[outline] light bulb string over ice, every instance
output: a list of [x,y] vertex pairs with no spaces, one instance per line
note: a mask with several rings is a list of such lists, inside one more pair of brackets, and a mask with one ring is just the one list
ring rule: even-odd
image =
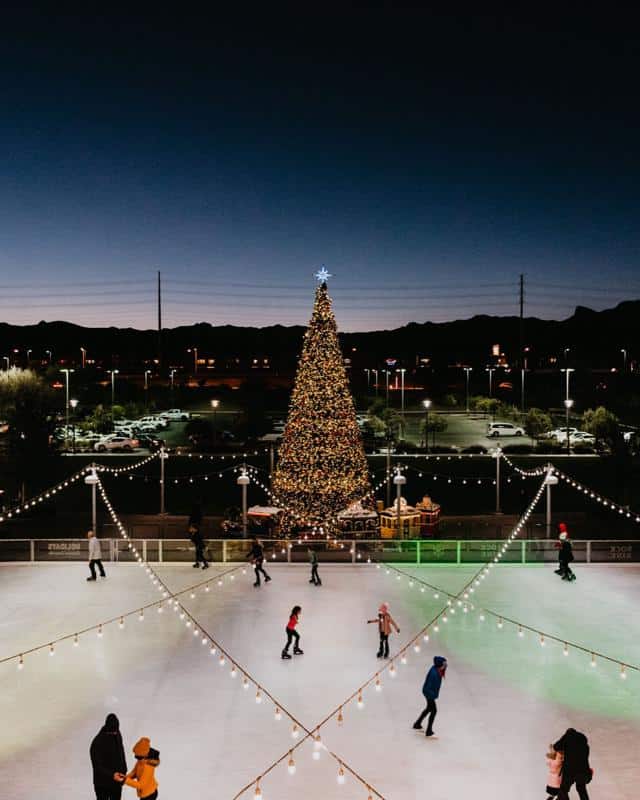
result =
[[[98,487],[103,501],[122,538],[128,541],[130,548],[152,582],[163,595],[163,600],[153,605],[161,607],[166,600],[180,611],[180,616],[185,622],[186,627],[191,628],[198,634],[198,639],[205,644],[209,644],[212,654],[219,654],[219,662],[222,667],[227,659],[232,667],[232,672],[241,672],[243,681],[251,683],[256,688],[256,702],[261,702],[263,696],[271,701],[277,709],[288,717],[291,722],[306,733],[304,740],[315,734],[308,729],[280,702],[246,669],[226,650],[200,622],[181,602],[171,595],[169,588],[152,567],[141,556],[129,538],[124,527],[110,501],[102,483],[98,478]],[[371,786],[368,782],[361,778],[343,759],[328,751],[334,759],[346,768],[366,786]],[[257,783],[254,779],[240,794]],[[383,800],[383,796],[376,792],[377,796]],[[242,564],[233,570],[242,568]],[[289,750],[283,757],[287,757]],[[266,770],[261,775],[267,774]]]
[[628,519],[632,519],[636,523],[640,523],[640,512],[635,512],[628,508],[623,506],[598,492],[586,486],[560,470],[554,468],[554,474],[578,492],[611,511]]

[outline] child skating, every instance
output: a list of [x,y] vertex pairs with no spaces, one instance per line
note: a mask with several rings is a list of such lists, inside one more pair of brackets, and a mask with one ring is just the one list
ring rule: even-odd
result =
[[389,613],[389,607],[388,603],[382,603],[379,609],[377,618],[372,620],[368,620],[367,624],[377,623],[379,630],[379,647],[377,655],[378,658],[389,658],[389,638],[392,628],[395,628],[396,632],[400,634],[400,629]]
[[546,755],[546,759],[548,770],[547,784],[546,789],[548,797],[547,800],[558,796],[560,791],[561,782],[562,778],[561,773],[564,757],[563,753],[554,749],[553,745],[550,745],[548,753]]
[[319,578],[318,569],[318,557],[316,552],[313,548],[308,548],[309,559],[311,567],[311,577],[308,583],[312,583],[317,586],[321,586],[323,581]]
[[293,651],[294,655],[302,655],[303,653],[299,646],[300,637],[296,629],[301,611],[301,606],[294,606],[291,612],[290,617],[285,630],[287,637],[287,641],[281,655],[282,659],[291,659],[291,655],[289,654],[289,650],[292,640],[295,640]]

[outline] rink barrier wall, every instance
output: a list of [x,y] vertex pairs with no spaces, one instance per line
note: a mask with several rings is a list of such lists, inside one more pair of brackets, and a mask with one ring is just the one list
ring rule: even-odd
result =
[[[458,565],[486,563],[494,558],[505,544],[505,540],[341,540],[337,543],[322,541],[263,540],[267,562],[308,563],[308,548],[312,545],[322,563],[368,563],[368,559],[380,562],[411,564],[454,564]],[[0,562],[86,562],[88,558],[88,540],[70,539],[0,539]],[[575,563],[640,563],[640,540],[573,540]],[[141,553],[144,560],[153,563],[187,563],[193,561],[194,547],[184,539],[134,539],[129,540]],[[528,565],[557,562],[558,552],[554,540],[541,539],[511,541],[501,563]],[[246,560],[250,542],[243,539],[207,539],[207,555],[212,562],[233,563]],[[103,561],[108,562],[134,562],[135,558],[123,539],[101,538]]]

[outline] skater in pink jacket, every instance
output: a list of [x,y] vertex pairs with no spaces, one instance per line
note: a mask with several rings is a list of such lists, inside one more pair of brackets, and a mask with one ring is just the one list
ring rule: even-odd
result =
[[377,619],[367,620],[367,624],[378,623],[380,641],[377,656],[379,658],[389,658],[389,643],[388,639],[393,627],[397,631],[395,632],[400,633],[400,629],[389,613],[389,605],[383,602],[379,608]]

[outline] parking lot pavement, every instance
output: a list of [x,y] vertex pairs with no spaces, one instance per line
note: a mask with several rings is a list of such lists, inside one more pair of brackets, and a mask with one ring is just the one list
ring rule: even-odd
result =
[[[455,446],[462,449],[467,447],[480,445],[489,449],[495,447],[498,442],[503,446],[510,444],[522,444],[531,445],[535,443],[529,436],[510,436],[497,439],[487,437],[486,432],[489,422],[493,421],[491,417],[472,413],[468,415],[461,413],[452,414],[442,413],[437,413],[437,417],[446,419],[447,425],[447,430],[436,434],[436,446]],[[424,439],[421,430],[425,414],[412,412],[406,415],[406,439],[418,444]],[[433,433],[430,437],[430,445],[433,441]],[[495,422],[507,421],[496,418]]]

